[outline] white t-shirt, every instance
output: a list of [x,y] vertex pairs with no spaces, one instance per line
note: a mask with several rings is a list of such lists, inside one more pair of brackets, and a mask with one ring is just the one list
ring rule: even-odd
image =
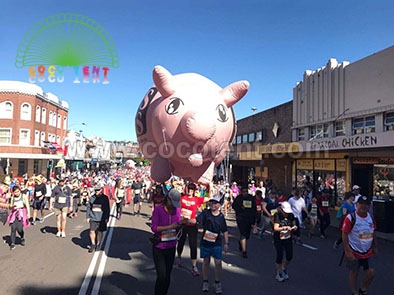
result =
[[293,215],[297,218],[301,217],[303,208],[306,208],[306,205],[304,199],[300,197],[297,200],[297,197],[293,196],[288,200],[288,201],[290,205],[293,212]]

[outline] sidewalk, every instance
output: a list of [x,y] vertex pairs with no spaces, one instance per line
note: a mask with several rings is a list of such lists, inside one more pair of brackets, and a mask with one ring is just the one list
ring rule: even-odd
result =
[[[386,233],[378,231],[376,231],[376,235],[379,239],[394,243],[394,233]],[[336,217],[336,210],[332,208],[330,208],[331,224],[331,226],[336,227],[340,226],[339,225],[339,221]]]

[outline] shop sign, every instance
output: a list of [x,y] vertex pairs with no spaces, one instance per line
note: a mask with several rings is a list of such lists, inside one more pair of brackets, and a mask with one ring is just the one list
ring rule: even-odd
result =
[[376,148],[381,147],[394,146],[394,136],[393,132],[384,132],[382,133],[375,133],[365,134],[350,136],[345,136],[335,138],[317,139],[310,141],[303,142],[302,144],[305,148],[304,152],[305,151],[314,151],[335,150],[358,149]]
[[335,171],[334,160],[329,160],[323,159],[325,160],[315,160],[314,163],[314,169],[316,170]]
[[302,170],[313,170],[313,160],[297,160],[297,169]]
[[365,157],[361,157],[359,158],[353,158],[353,164],[394,164],[394,158],[383,158]]
[[346,171],[347,164],[347,160],[343,159],[337,159],[336,162],[337,167],[336,168],[337,171]]

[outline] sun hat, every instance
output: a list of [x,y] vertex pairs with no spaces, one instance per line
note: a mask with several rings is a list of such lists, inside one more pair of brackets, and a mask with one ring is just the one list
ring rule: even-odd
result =
[[215,196],[211,199],[209,200],[211,201],[220,203],[222,198],[221,196],[217,195]]
[[286,213],[292,213],[292,210],[290,204],[286,201],[284,202],[282,202],[281,206],[282,210]]

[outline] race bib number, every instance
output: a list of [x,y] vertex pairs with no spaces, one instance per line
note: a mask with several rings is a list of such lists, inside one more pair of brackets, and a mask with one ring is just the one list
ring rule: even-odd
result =
[[218,236],[218,233],[214,233],[207,230],[206,230],[205,234],[204,232],[203,240],[207,240],[206,241],[214,243],[216,240]]
[[272,209],[271,211],[270,209],[270,214],[273,215],[277,212],[277,209]]
[[311,214],[317,214],[317,208],[315,207],[311,209]]
[[367,241],[372,240],[373,238],[373,234],[370,232],[360,232],[359,235],[360,240]]
[[42,196],[42,192],[40,191],[36,191],[36,197],[41,197]]
[[101,205],[93,205],[92,207],[92,211],[97,212],[101,212],[102,210]]
[[66,199],[68,198],[65,197],[59,197],[58,199],[58,203],[64,204],[65,202],[66,204]]
[[243,203],[244,208],[252,208],[252,201],[248,200],[244,200]]
[[291,237],[291,231],[287,230],[282,230],[284,231],[280,231],[280,238],[281,240],[288,239]]
[[188,209],[182,208],[181,211],[181,216],[185,218],[190,219],[192,214],[192,211]]
[[261,211],[261,205],[256,205],[256,207],[257,211]]
[[327,201],[322,201],[322,206],[327,207],[329,206],[329,202]]
[[24,207],[23,201],[21,200],[22,201],[18,201],[14,202],[15,208],[15,209],[19,209]]
[[177,239],[176,236],[176,231],[175,229],[171,229],[169,230],[163,231],[161,234],[161,241],[165,242],[166,241],[172,241]]
[[140,189],[135,189],[134,192],[136,194],[140,194]]

